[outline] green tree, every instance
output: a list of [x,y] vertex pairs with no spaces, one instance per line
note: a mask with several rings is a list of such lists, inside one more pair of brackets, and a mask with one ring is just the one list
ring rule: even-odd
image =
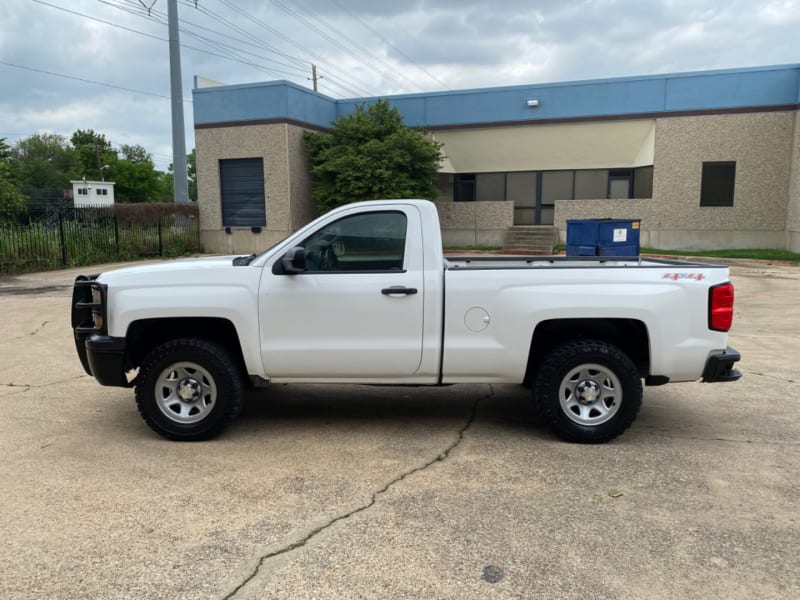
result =
[[174,202],[174,177],[172,171],[172,165],[170,164],[168,172],[160,172],[161,186],[161,190],[160,194],[161,198],[161,202]]
[[14,147],[12,159],[19,189],[68,189],[76,167],[76,157],[74,149],[69,145],[64,137],[58,134],[42,133],[17,141]]
[[387,100],[380,100],[368,107],[359,104],[353,113],[335,120],[329,133],[305,132],[305,145],[311,157],[314,195],[320,210],[324,212],[350,202],[386,198],[435,198],[438,194],[434,184],[441,157],[441,144],[428,138],[424,134],[405,125],[398,110],[390,105]]
[[73,178],[78,179],[101,180],[108,177],[108,173],[104,173],[103,167],[112,163],[117,158],[117,154],[104,134],[97,133],[90,129],[88,130],[78,130],[73,133],[70,139],[71,144],[75,151],[76,157],[76,167],[73,173]]
[[0,138],[0,212],[16,212],[22,210],[25,205],[25,199],[18,189],[12,161],[12,149],[6,142],[6,138]]
[[8,147],[4,142],[0,143],[0,163],[7,162],[10,167],[12,178],[3,170],[3,181],[15,183],[18,189],[70,189],[70,179],[106,180],[115,182],[115,196],[117,202],[145,202],[170,201],[172,194],[170,181],[169,195],[165,196],[165,182],[166,174],[156,170],[151,154],[141,145],[121,145],[118,153],[104,134],[89,130],[76,130],[68,142],[64,137],[54,134],[38,134],[17,142],[7,160],[3,158],[8,152]]
[[4,163],[0,163],[0,212],[17,212],[23,210],[25,206],[25,197],[20,193],[15,184],[12,170],[8,164]]
[[162,174],[154,168],[153,163],[149,161],[139,162],[134,162],[125,159],[111,160],[108,179],[115,181],[115,195],[116,201],[124,203],[129,202],[155,202],[163,200],[162,189]]
[[7,162],[11,160],[13,155],[13,149],[7,143],[5,138],[0,138],[0,162]]
[[120,152],[123,156],[124,159],[134,163],[148,163],[153,164],[152,155],[145,150],[145,148],[139,145],[130,145],[122,144],[120,148]]
[[[192,149],[191,153],[186,156],[187,162],[188,193],[190,201],[197,201],[196,161],[196,149]],[[164,183],[168,191],[169,201],[172,201],[173,194],[174,174],[174,166],[171,162],[168,168],[168,172],[165,176]]]
[[187,155],[187,165],[188,187],[188,192],[190,200],[196,202],[197,198],[196,164],[196,150],[193,148],[190,154]]

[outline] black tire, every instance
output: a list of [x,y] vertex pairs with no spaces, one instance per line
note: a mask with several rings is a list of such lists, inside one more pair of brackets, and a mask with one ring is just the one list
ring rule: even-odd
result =
[[623,433],[634,421],[642,403],[642,384],[638,370],[629,357],[618,348],[605,342],[594,340],[579,340],[562,345],[551,352],[540,365],[534,387],[534,399],[541,415],[559,437],[571,442],[586,443],[602,443],[613,439]]
[[244,379],[242,371],[227,350],[216,344],[202,339],[186,338],[168,342],[154,349],[143,361],[136,381],[135,396],[138,409],[143,419],[152,430],[166,438],[179,441],[191,441],[206,440],[218,435],[241,411],[244,392]]

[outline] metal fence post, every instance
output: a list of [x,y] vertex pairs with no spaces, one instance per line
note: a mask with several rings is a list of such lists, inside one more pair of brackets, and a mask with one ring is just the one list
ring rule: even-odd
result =
[[117,216],[115,213],[113,217],[114,231],[115,249],[118,254],[119,252],[119,236],[118,221]]
[[201,251],[200,236],[199,210],[194,220],[195,224],[195,230],[196,238],[195,236],[196,244],[196,251]]
[[163,256],[162,232],[161,216],[159,214],[158,221],[158,234],[159,252],[159,256]]
[[61,257],[62,265],[65,266],[67,265],[67,256],[65,234],[64,227],[63,210],[58,208],[58,216],[59,228],[61,251]]

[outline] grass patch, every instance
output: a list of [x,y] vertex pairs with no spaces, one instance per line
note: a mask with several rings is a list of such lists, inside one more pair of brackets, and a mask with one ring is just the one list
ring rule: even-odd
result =
[[793,262],[795,263],[800,262],[800,254],[785,250],[775,249],[729,249],[697,251],[677,250],[665,250],[650,248],[641,248],[641,254],[659,254],[671,256],[689,256],[723,258],[734,258],[764,260],[777,260]]

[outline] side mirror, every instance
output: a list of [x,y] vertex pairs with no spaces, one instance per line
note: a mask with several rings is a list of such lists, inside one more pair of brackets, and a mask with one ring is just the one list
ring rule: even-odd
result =
[[293,274],[306,271],[307,267],[305,251],[304,247],[300,246],[296,246],[289,249],[287,253],[281,258],[281,262],[284,272],[289,274]]

